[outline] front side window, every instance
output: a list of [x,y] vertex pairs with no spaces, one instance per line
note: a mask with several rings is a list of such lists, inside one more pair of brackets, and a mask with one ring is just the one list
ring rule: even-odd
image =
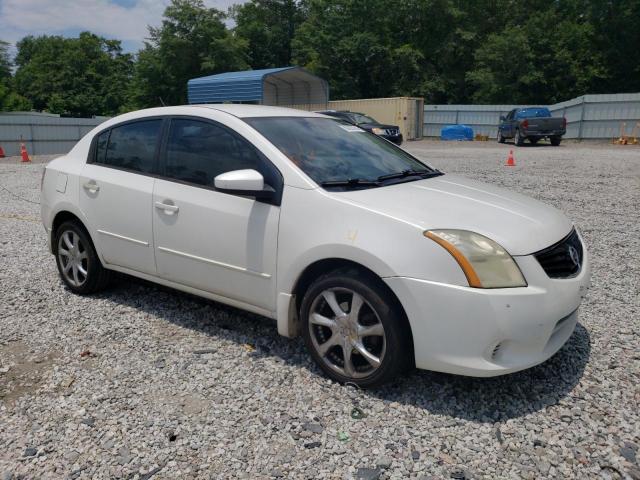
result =
[[223,173],[235,170],[252,169],[259,171],[265,177],[265,181],[269,181],[269,176],[265,169],[264,163],[255,149],[243,139],[224,128],[214,123],[189,119],[172,119],[166,148],[165,175],[171,178],[200,185],[213,187],[215,177]]
[[96,155],[95,162],[113,167],[125,169],[143,173],[153,173],[155,168],[156,151],[161,128],[162,120],[157,119],[153,120],[138,121],[115,127],[110,130],[99,135],[96,146]]
[[440,174],[389,142],[341,120],[315,117],[258,117],[243,119],[270,141],[296,165],[317,183],[326,187],[326,182],[349,182],[353,185],[381,186],[387,184],[385,177],[392,175],[394,182],[398,181],[398,176],[414,180],[419,179],[409,174],[418,172],[424,174]]

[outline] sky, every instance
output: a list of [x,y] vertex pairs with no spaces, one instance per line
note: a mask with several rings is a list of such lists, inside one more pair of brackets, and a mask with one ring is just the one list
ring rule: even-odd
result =
[[[169,0],[0,0],[0,40],[14,44],[23,37],[29,35],[59,35],[71,37],[76,36],[83,31],[89,31],[108,38],[121,40],[124,51],[133,52],[138,50],[147,34],[147,25],[158,26],[161,22],[162,14]],[[242,3],[243,0],[204,0],[205,5],[226,11],[229,6],[235,3]]]

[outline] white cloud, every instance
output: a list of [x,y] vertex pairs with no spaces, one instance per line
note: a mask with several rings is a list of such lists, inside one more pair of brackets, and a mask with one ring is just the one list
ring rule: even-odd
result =
[[[143,40],[148,34],[147,25],[158,26],[161,22],[162,14],[170,0],[137,0],[133,6],[127,7],[116,4],[109,0],[0,0],[0,40],[14,43],[26,35],[59,34],[65,35],[74,32],[87,30],[106,37],[125,41],[130,45],[141,46]],[[225,11],[232,4],[241,2],[243,0],[206,0],[206,5]]]

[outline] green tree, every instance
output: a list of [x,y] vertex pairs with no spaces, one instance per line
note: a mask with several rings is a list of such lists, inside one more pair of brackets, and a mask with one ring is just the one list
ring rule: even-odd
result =
[[29,101],[15,92],[13,84],[12,71],[12,63],[9,51],[9,43],[0,40],[0,111],[23,111],[32,109]]
[[248,67],[246,60],[246,42],[233,35],[225,26],[225,14],[213,8],[206,8],[201,0],[172,0],[170,5],[165,10],[162,25],[158,28],[149,27],[149,38],[138,55],[134,74],[130,89],[128,108],[159,106],[161,102],[167,105],[185,104],[187,100],[187,81],[191,78],[228,71],[241,70]]
[[640,0],[575,0],[569,3],[565,8],[573,7],[569,14],[584,16],[586,11],[587,20],[592,27],[594,32],[593,41],[590,47],[595,53],[605,59],[606,75],[600,79],[593,93],[609,93],[614,92],[627,93],[640,91]]
[[331,88],[331,95],[333,99],[350,98],[360,98],[391,95],[394,90],[396,67],[393,50],[402,45],[395,45],[390,40],[390,26],[388,20],[388,3],[381,0],[369,0],[365,2],[354,0],[309,0],[306,20],[298,29],[293,41],[294,59],[297,64],[305,67],[328,80]]
[[4,82],[11,78],[12,75],[11,70],[12,64],[11,59],[9,53],[9,43],[0,40],[0,82]]
[[388,1],[374,0],[363,2],[355,0],[309,0],[306,19],[297,31],[293,44],[295,61],[329,80],[333,98],[357,98],[394,95],[410,95],[425,96],[429,102],[463,101],[469,97],[468,86],[465,77],[467,70],[473,63],[474,44],[488,27],[484,23],[495,21],[485,15],[477,15],[478,3],[485,3],[490,13],[497,9],[495,5],[509,0],[479,0],[475,2],[455,2],[451,0],[399,0],[390,9]]
[[110,115],[116,114],[123,103],[133,64],[131,55],[123,53],[119,41],[105,39],[84,31],[76,38],[65,38],[57,36],[24,37],[17,45],[15,83],[18,93],[29,99],[37,110],[45,110],[55,113],[77,116]]
[[235,23],[234,33],[239,37],[246,40],[248,48],[248,61],[251,68],[256,69],[287,66],[291,64],[292,58],[292,49],[291,44],[297,29],[304,20],[306,15],[306,11],[303,4],[296,0],[252,0],[246,3],[232,7],[230,11]]
[[606,73],[601,55],[592,49],[594,33],[591,24],[561,18],[557,11],[552,9],[531,14],[522,25],[508,25],[499,33],[491,34],[475,53],[475,66],[465,77],[475,89],[471,99],[478,103],[552,103],[568,99],[594,90]]

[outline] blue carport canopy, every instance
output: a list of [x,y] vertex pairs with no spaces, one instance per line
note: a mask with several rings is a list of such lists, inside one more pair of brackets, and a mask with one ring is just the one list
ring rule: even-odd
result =
[[219,103],[252,103],[268,105],[284,105],[327,104],[329,97],[329,91],[327,82],[299,67],[293,66],[289,67],[234,72],[230,72],[192,79],[188,81],[188,100],[190,104]]

